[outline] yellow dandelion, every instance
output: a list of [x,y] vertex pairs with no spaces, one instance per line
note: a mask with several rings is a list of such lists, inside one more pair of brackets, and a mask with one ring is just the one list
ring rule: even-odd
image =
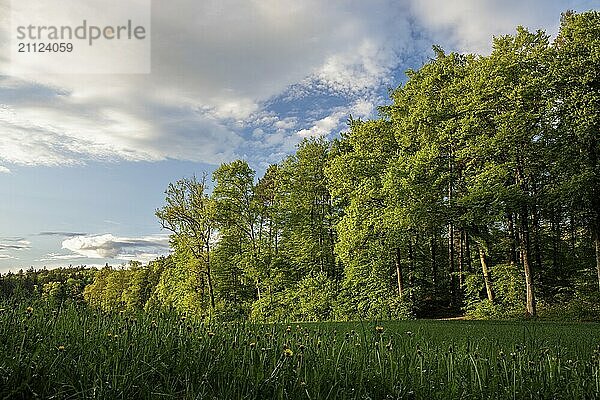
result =
[[380,334],[383,333],[384,329],[384,327],[382,326],[376,326],[375,328],[376,332]]
[[292,357],[294,353],[293,352],[291,349],[287,348],[284,351],[284,355],[287,357]]
[[33,308],[30,306],[26,308],[26,312],[29,314],[31,314],[33,312]]

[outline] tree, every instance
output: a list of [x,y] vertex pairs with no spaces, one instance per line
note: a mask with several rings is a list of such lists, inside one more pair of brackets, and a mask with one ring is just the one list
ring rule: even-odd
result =
[[600,291],[600,62],[600,11],[591,11],[580,14],[569,12],[562,15],[560,31],[553,45],[555,53],[552,65],[555,92],[549,107],[558,130],[553,154],[559,162],[557,174],[563,174],[564,178],[561,190],[566,201],[574,201],[573,208],[581,214],[594,242],[598,285]]
[[156,211],[156,215],[159,219],[163,228],[172,232],[171,239],[172,245],[188,250],[193,258],[198,261],[198,272],[207,280],[199,279],[207,284],[211,308],[215,309],[215,300],[213,278],[211,268],[211,247],[215,238],[216,230],[216,223],[214,203],[206,193],[206,174],[198,181],[195,176],[188,179],[182,179],[170,184],[165,192],[166,196],[165,200],[166,205]]

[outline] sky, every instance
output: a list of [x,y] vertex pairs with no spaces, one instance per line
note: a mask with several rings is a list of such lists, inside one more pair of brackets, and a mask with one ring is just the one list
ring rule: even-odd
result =
[[[162,231],[154,213],[163,203],[166,186],[180,178],[210,173],[222,163],[244,158],[260,175],[270,163],[277,163],[290,154],[304,137],[334,138],[345,130],[348,117],[367,119],[377,117],[377,106],[389,103],[388,92],[406,81],[405,70],[419,67],[433,57],[432,44],[440,45],[448,52],[490,54],[493,35],[512,34],[518,24],[532,30],[542,29],[552,36],[557,33],[561,11],[600,9],[600,1],[515,0],[329,0],[152,0],[151,12],[150,73],[18,74],[10,69],[10,0],[0,0],[0,272],[20,269],[80,265],[96,266],[124,264],[133,259],[145,262],[168,253],[168,232]],[[110,65],[127,70],[129,59],[115,56]],[[106,7],[99,11],[107,21],[119,7]]]

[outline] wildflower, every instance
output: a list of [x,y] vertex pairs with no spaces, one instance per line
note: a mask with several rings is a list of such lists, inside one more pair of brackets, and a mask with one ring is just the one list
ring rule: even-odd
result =
[[384,327],[382,326],[376,326],[375,328],[376,332],[380,334],[383,333],[384,329]]
[[287,348],[284,351],[285,358],[286,357],[292,357],[294,353],[293,352],[291,349]]
[[215,333],[213,332],[208,332],[209,339],[210,338],[211,338],[215,336]]
[[112,337],[112,333],[108,332],[107,335],[108,337]]
[[64,352],[65,348],[63,345],[59,345],[61,346],[58,346],[58,351],[62,352],[63,350]]
[[501,351],[499,352],[499,356],[502,360],[503,359],[505,358],[505,353],[504,355],[503,351]]
[[322,343],[322,341],[320,340],[318,340],[317,345],[317,347],[321,347]]
[[306,347],[302,344],[299,345],[299,349],[302,353],[303,352],[305,348]]
[[256,347],[256,343],[255,342],[251,342],[249,345],[251,349],[254,349]]
[[29,314],[32,314],[33,312],[33,308],[30,306],[26,308],[26,312]]
[[413,332],[411,331],[407,331],[404,333],[408,336],[412,336],[413,334]]
[[119,337],[119,335],[117,334],[115,334],[113,335],[114,339],[118,339]]
[[302,381],[299,382],[300,386],[305,387],[306,386],[306,382]]
[[287,333],[291,332],[291,326],[287,326],[286,331]]

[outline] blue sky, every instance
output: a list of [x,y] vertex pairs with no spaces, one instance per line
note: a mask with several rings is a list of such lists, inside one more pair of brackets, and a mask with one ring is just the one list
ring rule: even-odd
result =
[[518,24],[555,35],[562,10],[583,11],[599,7],[599,1],[375,0],[371,1],[179,0],[152,2],[152,74],[9,75],[7,19],[9,0],[0,0],[0,113],[0,273],[27,267],[120,264],[136,258],[145,262],[168,251],[168,241],[153,213],[161,205],[168,182],[213,170],[221,163],[243,157],[260,173],[271,163],[276,163],[288,155],[305,136],[334,137],[344,130],[348,115],[365,119],[375,115],[377,106],[386,103],[388,90],[404,82],[404,70],[421,66],[432,55],[431,46],[438,43],[448,51],[490,53],[492,35],[513,33]]

